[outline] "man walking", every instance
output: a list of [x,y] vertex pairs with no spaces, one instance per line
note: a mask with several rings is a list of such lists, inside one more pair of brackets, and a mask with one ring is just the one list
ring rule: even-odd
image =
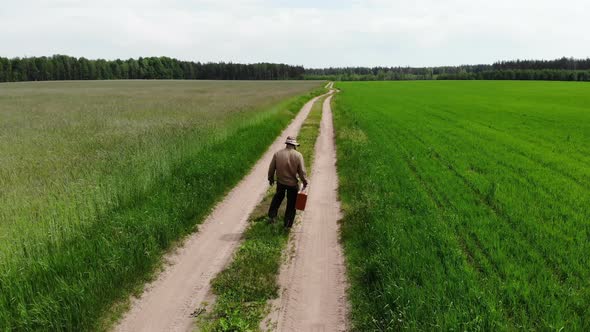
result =
[[304,162],[302,154],[296,151],[296,147],[300,145],[294,137],[288,136],[286,142],[286,147],[275,153],[269,167],[268,175],[268,179],[271,186],[274,184],[276,171],[277,183],[277,189],[270,206],[268,214],[271,223],[274,223],[280,206],[287,193],[287,205],[285,213],[284,226],[288,228],[292,227],[296,213],[295,206],[297,196],[299,189],[297,174],[303,184],[303,190],[308,186]]

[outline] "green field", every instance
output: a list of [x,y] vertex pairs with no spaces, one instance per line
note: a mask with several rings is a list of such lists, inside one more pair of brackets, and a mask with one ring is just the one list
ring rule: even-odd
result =
[[342,92],[334,100],[341,198],[345,214],[342,233],[351,285],[352,319],[355,330],[417,329],[424,330],[590,330],[590,85],[582,83],[538,82],[449,81],[445,82],[399,82],[337,83]]
[[0,330],[82,330],[100,328],[100,319],[116,300],[120,300],[150,275],[159,262],[162,253],[181,237],[194,230],[216,201],[246,173],[309,97],[311,91],[320,87],[320,82],[153,81],[103,81],[99,82],[42,82],[0,84]]

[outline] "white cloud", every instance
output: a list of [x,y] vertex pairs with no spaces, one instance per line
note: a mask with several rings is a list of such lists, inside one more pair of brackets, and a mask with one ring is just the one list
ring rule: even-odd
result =
[[0,10],[0,56],[22,56],[49,55],[57,53],[92,58],[121,58],[162,55],[197,61],[283,62],[311,67],[357,65],[411,65],[416,66],[473,63],[488,63],[502,59],[525,58],[553,58],[563,56],[590,57],[590,21],[590,2],[583,0],[550,1],[546,0],[500,0],[494,1],[472,0],[404,0],[357,0],[327,1],[247,0],[243,1],[213,0],[190,1],[186,0],[115,0],[93,1],[71,0],[29,0],[3,4]]

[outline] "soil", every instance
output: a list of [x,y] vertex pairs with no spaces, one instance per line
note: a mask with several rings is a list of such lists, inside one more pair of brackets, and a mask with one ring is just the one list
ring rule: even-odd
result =
[[315,148],[315,159],[311,177],[306,210],[301,220],[294,228],[288,260],[282,267],[279,280],[282,289],[280,298],[275,300],[269,316],[263,323],[263,328],[281,331],[345,331],[347,327],[348,303],[346,297],[347,286],[343,254],[339,241],[339,221],[341,217],[340,206],[337,195],[338,181],[336,170],[336,154],[330,96],[324,102],[320,133]]

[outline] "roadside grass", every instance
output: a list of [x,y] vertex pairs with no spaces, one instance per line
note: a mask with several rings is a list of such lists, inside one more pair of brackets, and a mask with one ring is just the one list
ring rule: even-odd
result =
[[[197,321],[200,330],[207,331],[254,331],[259,329],[259,325],[268,312],[268,301],[278,297],[279,286],[277,280],[278,274],[289,238],[289,232],[284,230],[282,219],[278,217],[275,225],[268,224],[267,219],[268,208],[275,191],[274,186],[269,189],[264,198],[249,218],[250,225],[244,234],[242,242],[229,266],[216,276],[212,283],[212,288],[216,298],[210,313],[206,314]],[[297,138],[301,145],[298,150],[303,154],[309,177],[313,164],[315,142],[318,136],[322,114],[322,106],[325,96],[315,102],[307,118],[304,122]],[[279,217],[284,215],[284,201],[279,212]]]
[[340,194],[343,205],[342,237],[351,285],[349,296],[352,303],[352,321],[354,331],[387,330],[566,330],[585,331],[590,329],[590,154],[590,85],[556,82],[482,82],[408,82],[336,83],[341,92],[334,101]]
[[113,303],[123,300],[153,275],[167,249],[184,236],[193,232],[217,201],[238,182],[306,101],[323,90],[307,93],[318,83],[296,86],[286,82],[150,82],[56,82],[3,84],[0,93],[0,114],[3,118],[0,144],[3,167],[0,171],[0,218],[0,330],[70,331],[105,329],[103,316],[110,313]]

